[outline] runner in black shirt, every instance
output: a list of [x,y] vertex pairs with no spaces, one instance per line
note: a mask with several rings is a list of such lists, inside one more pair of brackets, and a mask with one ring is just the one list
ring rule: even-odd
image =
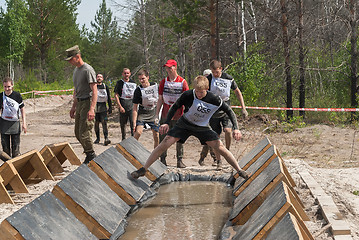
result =
[[[217,133],[212,130],[209,126],[209,121],[213,114],[218,110],[223,110],[229,117],[233,125],[233,137],[238,141],[241,137],[241,133],[238,129],[238,126],[235,115],[229,106],[222,101],[221,98],[208,91],[209,86],[208,79],[203,76],[199,76],[194,79],[194,90],[185,91],[171,108],[167,116],[165,123],[160,126],[160,133],[163,134],[167,133],[167,135],[163,141],[154,149],[143,167],[131,173],[131,176],[136,179],[145,175],[146,171],[159,157],[167,149],[174,143],[178,141],[184,143],[188,137],[192,135],[198,138],[202,144],[207,144],[224,157],[231,166],[236,169],[239,175],[246,179],[250,176],[245,171],[241,169],[233,155],[222,143]],[[174,127],[170,131],[168,124],[176,111],[178,109],[184,105],[185,108],[183,116],[179,119]]]

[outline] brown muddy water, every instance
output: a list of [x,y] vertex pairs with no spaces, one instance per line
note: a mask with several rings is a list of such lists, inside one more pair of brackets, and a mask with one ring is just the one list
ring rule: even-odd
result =
[[218,182],[190,181],[188,182],[176,182],[161,186],[156,197],[150,201],[147,205],[140,209],[128,218],[128,223],[125,234],[119,239],[124,240],[159,240],[163,239],[176,240],[189,240],[193,239],[200,240],[206,240],[217,239],[223,226],[228,218],[232,200],[231,189],[226,184]]

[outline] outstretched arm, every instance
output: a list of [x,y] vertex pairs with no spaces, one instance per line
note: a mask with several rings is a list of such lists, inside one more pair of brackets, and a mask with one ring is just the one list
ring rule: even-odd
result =
[[246,109],[246,106],[245,105],[243,96],[239,88],[236,88],[234,91],[237,98],[239,100],[242,107],[242,113],[245,119],[246,118],[248,117],[248,113]]

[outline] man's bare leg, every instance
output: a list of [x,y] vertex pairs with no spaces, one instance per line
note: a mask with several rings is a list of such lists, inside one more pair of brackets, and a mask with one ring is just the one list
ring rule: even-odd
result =
[[224,129],[225,137],[225,144],[227,149],[229,150],[231,145],[232,136],[232,132],[231,128],[226,128]]

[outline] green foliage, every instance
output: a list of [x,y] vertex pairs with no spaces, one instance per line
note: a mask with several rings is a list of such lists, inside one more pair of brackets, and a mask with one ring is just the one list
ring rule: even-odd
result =
[[261,48],[261,44],[253,44],[248,47],[248,52],[246,57],[244,58],[237,53],[237,56],[232,58],[233,62],[228,68],[227,72],[234,77],[243,95],[246,105],[252,105],[257,103],[260,96],[263,91],[264,84],[267,80],[265,72],[266,72],[266,68],[265,57],[260,52]]
[[116,18],[112,18],[112,12],[107,6],[105,0],[103,0],[96,12],[95,19],[91,24],[93,30],[89,31],[87,34],[89,41],[90,47],[86,49],[87,58],[89,62],[94,68],[96,72],[101,72],[105,78],[110,78],[114,77],[114,73],[116,69],[118,63],[119,55],[119,51],[120,33]]
[[307,125],[306,124],[301,116],[295,116],[288,121],[286,120],[287,118],[285,112],[286,111],[280,111],[281,119],[280,117],[279,121],[275,121],[271,122],[267,128],[265,130],[266,133],[277,132],[289,133],[294,131],[299,128],[303,128]]
[[[26,77],[15,82],[14,86],[14,90],[19,92],[22,93],[28,92],[36,90],[37,91],[58,90],[70,89],[74,87],[73,86],[72,82],[61,81],[57,81],[49,84],[44,84],[41,80],[37,79],[36,75],[34,71],[30,70],[26,76]],[[30,98],[33,96],[30,94],[26,94],[22,96],[26,99],[26,98]],[[70,93],[66,93],[62,92],[58,94],[68,94]]]
[[6,14],[3,14],[3,18],[1,26],[0,25],[1,31],[1,53],[9,60],[15,61],[21,63],[23,59],[23,55],[25,51],[28,40],[30,28],[30,24],[26,18],[27,10],[26,6],[25,1],[19,0],[6,0],[7,6],[7,10]]
[[201,23],[203,23],[202,13],[203,11],[203,7],[207,5],[209,1],[197,0],[163,0],[163,2],[172,4],[172,9],[176,9],[173,13],[164,18],[158,19],[161,25],[165,27],[173,29],[177,33],[181,33],[190,34],[193,30],[195,28]]

